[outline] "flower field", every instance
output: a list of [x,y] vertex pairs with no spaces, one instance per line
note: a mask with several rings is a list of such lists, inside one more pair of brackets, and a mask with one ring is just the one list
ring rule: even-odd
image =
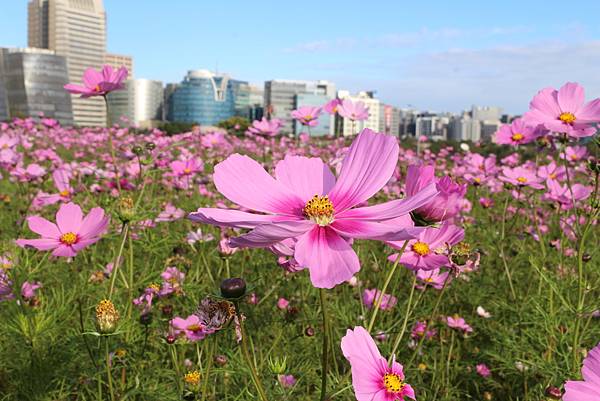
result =
[[[287,137],[276,120],[255,121],[247,132],[195,130],[170,136],[157,129],[141,133],[130,128],[68,128],[46,118],[17,119],[0,125],[0,400],[352,400],[367,401],[542,400],[589,401],[600,397],[600,329],[599,178],[597,124],[600,120],[600,100],[585,101],[581,86],[569,83],[558,89],[541,89],[521,118],[500,128],[493,144],[444,144],[402,139],[365,129],[352,138]],[[292,115],[309,130],[319,113],[347,113],[348,118],[359,120],[369,113],[360,105],[336,101],[321,108],[297,109]],[[78,91],[86,96],[106,96],[127,74],[119,70]]]

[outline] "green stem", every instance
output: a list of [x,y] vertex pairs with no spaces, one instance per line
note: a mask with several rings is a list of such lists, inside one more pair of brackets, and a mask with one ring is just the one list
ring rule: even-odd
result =
[[510,272],[506,258],[504,247],[505,234],[506,216],[509,201],[509,197],[507,195],[503,209],[501,229],[501,236],[499,246],[501,259],[503,263],[504,270],[508,280],[511,293],[513,300],[516,300],[516,293],[513,285],[512,276]]
[[239,316],[239,322],[242,336],[241,346],[242,352],[248,366],[250,370],[251,374],[255,387],[259,394],[261,401],[268,401],[266,394],[259,376],[254,363],[252,359],[248,350],[247,341],[247,335],[244,328],[243,316]]
[[114,397],[114,393],[112,379],[112,374],[110,365],[109,344],[109,338],[105,336],[105,350],[106,366],[107,380],[109,388],[110,396],[111,401],[115,399]]
[[326,293],[324,289],[320,288],[319,291],[321,307],[323,326],[322,358],[321,381],[321,390],[320,401],[326,401],[327,381],[328,362],[329,356],[328,357],[329,344],[329,319],[327,311]]
[[415,290],[416,282],[417,278],[415,273],[410,292],[409,298],[406,309],[403,323],[402,328],[395,340],[390,356],[390,363],[400,343],[401,342],[406,330],[409,317],[412,312],[412,303],[413,297]]
[[124,222],[122,233],[122,238],[118,253],[116,258],[113,264],[113,268],[111,274],[111,281],[109,293],[108,298],[112,300],[112,296],[114,289],[114,285],[116,280],[117,272],[119,268],[121,258],[124,248],[126,240],[128,236],[129,224]]
[[385,280],[384,285],[382,289],[373,306],[374,310],[368,325],[367,330],[370,333],[373,327],[385,293],[398,266],[401,257],[408,244],[408,239],[403,244],[401,249],[397,256],[395,261]]

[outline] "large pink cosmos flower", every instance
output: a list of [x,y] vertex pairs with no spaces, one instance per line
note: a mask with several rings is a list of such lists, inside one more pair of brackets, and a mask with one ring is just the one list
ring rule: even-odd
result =
[[340,99],[336,98],[331,100],[323,106],[323,109],[328,113],[332,115],[335,115],[338,111],[338,109],[341,104],[342,103]]
[[346,334],[341,341],[342,353],[351,364],[352,382],[357,401],[404,401],[406,397],[415,399],[414,389],[408,384],[404,382],[405,378],[403,371],[403,366],[394,360],[390,366],[387,361],[380,353],[373,339],[364,327],[358,326],[352,330],[348,329]]
[[303,106],[291,112],[291,116],[302,124],[308,126],[313,127],[318,125],[318,120],[319,116],[322,112],[321,107]]
[[98,241],[107,229],[109,220],[104,214],[104,209],[97,207],[92,209],[84,218],[81,208],[77,205],[73,203],[67,203],[61,205],[56,215],[56,224],[53,223],[39,216],[31,216],[27,218],[29,229],[43,237],[39,239],[20,239],[15,242],[22,247],[30,246],[40,250],[53,250],[52,255],[56,256],[71,257],[75,256],[80,250]]
[[101,71],[96,71],[95,69],[91,68],[86,69],[83,76],[83,86],[74,84],[67,84],[63,86],[70,94],[79,94],[84,98],[96,96],[104,96],[113,91],[123,89],[124,85],[123,84],[127,78],[128,72],[127,68],[123,66],[118,69],[113,69],[113,67],[109,65],[104,65]]
[[600,400],[600,343],[596,347],[589,352],[583,363],[582,371],[583,381],[567,381],[565,385],[565,393],[563,397],[563,401],[595,401]]
[[532,125],[543,124],[548,130],[560,133],[565,133],[573,137],[579,138],[594,135],[597,129],[592,124],[596,123],[600,121],[600,99],[595,99],[587,103],[585,101],[584,88],[578,84],[569,82],[562,86],[558,91],[553,88],[547,88],[543,89],[534,97],[530,103],[530,109],[523,117],[525,121]]
[[353,121],[358,121],[367,120],[369,117],[369,110],[367,106],[363,102],[359,101],[355,103],[348,99],[344,99],[338,107],[338,112],[341,117],[347,118]]
[[[458,227],[446,222],[439,228],[428,228],[421,232],[416,240],[410,240],[399,261],[401,264],[412,270],[432,270],[449,265],[448,248],[464,240],[464,230]],[[402,249],[404,241],[389,241],[388,244],[396,249]],[[398,254],[392,254],[387,259],[393,262],[397,260]]]
[[467,184],[461,185],[453,182],[451,178],[447,176],[439,179],[435,178],[435,170],[434,166],[424,166],[412,165],[407,168],[406,187],[406,192],[407,196],[413,196],[424,188],[434,183],[439,193],[429,202],[425,205],[420,207],[413,213],[418,220],[422,220],[426,223],[439,222],[451,219],[457,215],[460,211],[460,200],[465,196],[467,189]]
[[282,121],[278,119],[274,119],[268,120],[264,117],[260,120],[254,120],[251,125],[248,129],[246,133],[249,134],[259,135],[272,137],[278,134],[283,125]]
[[536,175],[536,173],[524,167],[518,167],[513,168],[505,167],[502,170],[502,174],[498,177],[501,181],[520,187],[528,186],[535,189],[541,189],[545,186],[542,185],[542,179]]
[[526,124],[524,120],[519,118],[514,120],[511,124],[503,124],[495,135],[495,142],[498,144],[505,144],[515,146],[532,142],[544,133],[543,127],[537,126],[533,127]]
[[265,213],[259,214],[214,208],[201,208],[189,216],[190,220],[219,226],[252,229],[250,233],[231,239],[231,245],[235,247],[265,248],[275,246],[291,238],[298,239],[294,246],[293,256],[298,265],[308,268],[313,285],[320,288],[329,288],[348,280],[361,268],[358,258],[349,243],[348,239],[403,240],[414,238],[421,230],[406,225],[381,223],[405,215],[426,203],[438,193],[434,185],[427,186],[420,192],[406,199],[390,201],[379,205],[354,208],[369,199],[389,181],[396,167],[399,151],[398,143],[394,137],[364,129],[355,139],[343,161],[338,181],[321,159],[288,155],[276,165],[274,178],[266,172],[260,164],[246,156],[235,154],[215,166],[213,179],[217,189],[229,200],[247,209]]

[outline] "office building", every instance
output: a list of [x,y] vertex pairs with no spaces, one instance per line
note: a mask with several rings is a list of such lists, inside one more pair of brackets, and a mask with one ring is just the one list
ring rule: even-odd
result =
[[[335,97],[335,84],[324,80],[318,81],[275,80],[265,82],[264,98],[265,112],[269,117],[279,119],[283,122],[282,133],[297,135],[296,126],[290,113],[303,101],[298,102],[297,96],[302,94],[321,95],[326,102]],[[333,130],[333,124],[330,124],[330,129]]]
[[[99,70],[103,66],[106,50],[106,17],[102,0],[30,0],[28,7],[28,43],[30,47],[50,49],[58,55],[66,58],[70,83],[80,83],[85,69],[91,67]],[[85,126],[104,126],[106,122],[106,112],[103,99],[97,98],[83,99],[73,94],[72,99],[73,116],[75,124]]]
[[203,125],[213,126],[235,115],[235,95],[241,85],[248,82],[234,80],[225,74],[213,73],[207,70],[190,70],[184,79],[174,90],[170,96],[169,104],[171,121],[197,123]]
[[341,132],[343,136],[350,136],[355,135],[365,128],[368,128],[374,131],[379,131],[380,125],[380,100],[376,98],[374,92],[362,91],[355,95],[351,95],[349,91],[341,90],[338,93],[338,98],[342,99],[350,99],[353,103],[362,102],[369,110],[369,115],[368,119],[361,121],[353,121],[347,118],[339,117],[341,120]]
[[68,82],[67,64],[64,57],[56,55],[53,51],[45,49],[14,49],[0,48],[0,119],[43,115],[57,120],[64,125],[73,125],[73,119],[71,97],[62,87]]
[[399,136],[400,132],[400,110],[393,106],[380,103],[379,116],[379,126],[378,131],[384,133],[395,136]]
[[128,73],[128,79],[134,79],[134,70],[133,57],[126,55],[122,55],[111,53],[106,53],[104,59],[104,64],[109,65],[116,69],[117,69],[123,66],[127,67]]
[[243,82],[242,83],[234,85],[235,109],[235,115],[249,119],[250,121],[255,120],[260,120],[263,115],[264,105],[263,107],[264,102],[263,89]]
[[109,120],[111,124],[129,123],[142,128],[148,128],[157,126],[159,122],[163,120],[163,112],[164,94],[163,85],[161,81],[150,80],[146,79],[133,79],[126,81],[124,90],[111,92],[107,97],[109,105]]

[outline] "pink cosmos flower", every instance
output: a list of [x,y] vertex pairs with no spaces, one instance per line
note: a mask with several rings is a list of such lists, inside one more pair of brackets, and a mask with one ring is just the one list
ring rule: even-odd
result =
[[136,306],[142,308],[141,314],[146,314],[151,311],[152,307],[153,300],[159,296],[159,290],[158,285],[154,284],[145,288],[143,294],[137,298],[133,299],[132,303]]
[[4,268],[0,268],[0,302],[9,300],[14,299],[14,295],[12,287],[13,283],[9,276]]
[[416,276],[418,280],[424,284],[424,286],[421,286],[420,289],[424,289],[429,286],[437,290],[441,290],[444,286],[447,280],[449,280],[449,272],[443,272],[443,274],[439,268],[428,271],[420,269],[415,272]]
[[484,208],[490,208],[494,206],[494,200],[491,198],[481,197],[479,200],[480,205]]
[[283,298],[279,298],[277,302],[277,307],[282,310],[287,310],[287,309],[289,306],[289,302],[287,299]]
[[417,321],[413,327],[411,333],[411,338],[415,339],[419,339],[425,336],[425,339],[430,339],[434,337],[438,332],[434,329],[427,329],[428,325],[426,321]]
[[530,104],[530,109],[523,117],[526,122],[532,125],[543,124],[547,130],[559,133],[565,133],[572,137],[578,138],[590,136],[595,134],[597,128],[591,125],[600,121],[600,99],[595,99],[585,104],[584,88],[576,83],[568,82],[558,90],[551,88],[542,89],[533,99]]
[[170,167],[174,174],[179,177],[190,176],[202,171],[204,167],[203,163],[195,158],[189,159],[184,161],[178,160],[173,161],[170,163]]
[[479,375],[485,378],[489,377],[491,374],[491,372],[487,365],[483,363],[476,365],[476,370]]
[[403,366],[395,361],[395,357],[390,366],[387,361],[380,353],[373,339],[363,327],[358,326],[352,330],[348,329],[346,334],[342,339],[341,344],[342,352],[351,365],[352,377],[352,383],[357,401],[405,401],[406,397],[415,400],[415,395],[413,388],[408,384],[404,382],[405,378],[403,371]]
[[338,109],[341,104],[341,100],[336,98],[331,100],[326,104],[324,105],[323,109],[328,113],[332,115],[336,114],[338,111]]
[[291,116],[298,121],[303,125],[307,125],[308,126],[313,127],[318,125],[318,118],[322,111],[321,107],[303,106],[291,112]]
[[516,146],[532,142],[538,137],[543,134],[543,127],[536,126],[534,127],[527,125],[525,121],[519,118],[514,120],[511,124],[503,124],[495,135],[495,142],[498,144],[504,144]]
[[83,86],[74,84],[67,84],[63,86],[70,94],[79,94],[84,98],[96,96],[104,96],[113,91],[123,89],[124,85],[123,84],[127,78],[128,72],[127,68],[123,66],[118,69],[113,69],[113,67],[109,65],[104,65],[101,71],[97,71],[93,68],[89,68],[84,72],[83,79]]
[[508,168],[510,167],[504,167],[502,170],[502,174],[498,178],[502,181],[519,187],[523,187],[527,186],[536,189],[541,189],[545,186],[542,185],[542,179],[537,176],[534,172],[526,168],[522,167]]
[[204,328],[201,323],[199,317],[195,315],[191,315],[186,318],[176,317],[170,321],[170,325],[173,330],[175,335],[181,336],[181,335],[185,336],[188,341],[195,342],[204,339],[208,333],[205,332]]
[[407,168],[406,187],[406,193],[408,197],[413,196],[424,188],[434,183],[439,193],[431,201],[415,210],[412,215],[426,223],[439,222],[451,219],[457,215],[460,211],[460,200],[465,196],[467,189],[467,184],[461,185],[453,182],[451,178],[446,176],[438,180],[435,176],[435,169],[432,165],[426,166],[412,165]]
[[565,393],[563,397],[563,401],[596,401],[600,399],[600,343],[596,347],[589,352],[583,363],[582,371],[583,381],[567,381],[565,384]]
[[26,300],[30,300],[36,296],[36,291],[43,286],[40,282],[24,282],[22,285],[21,289],[21,293],[22,297]]
[[169,202],[165,205],[165,209],[161,212],[159,214],[155,219],[156,222],[169,222],[177,220],[185,216],[185,211],[182,209],[176,207]]
[[547,165],[541,166],[537,169],[537,174],[541,179],[563,180],[566,176],[566,170],[564,166],[559,166],[553,161]]
[[293,387],[296,383],[297,382],[296,378],[292,375],[279,374],[277,377],[278,381],[282,387],[287,389]]
[[251,126],[247,129],[247,134],[252,134],[272,137],[278,134],[283,125],[282,121],[278,119],[267,120],[264,116],[261,121],[257,120],[253,121]]
[[572,162],[578,162],[585,159],[588,155],[587,147],[583,146],[569,146],[565,148],[565,152],[560,154],[560,159],[566,159]]
[[81,208],[77,204],[71,203],[62,204],[56,214],[56,224],[53,223],[39,216],[31,216],[27,218],[29,229],[43,237],[39,239],[20,239],[15,242],[22,247],[30,246],[40,250],[53,250],[52,255],[54,256],[73,257],[81,250],[87,246],[97,242],[105,232],[108,226],[109,218],[105,216],[103,209],[98,207],[92,209],[84,218]]
[[167,267],[165,271],[161,273],[161,277],[163,281],[159,294],[161,297],[166,296],[171,294],[175,294],[179,295],[183,293],[183,282],[185,278],[185,273],[181,272],[175,267]]
[[463,331],[465,333],[471,333],[473,330],[471,326],[466,323],[465,319],[457,315],[453,315],[455,316],[450,316],[446,317],[446,322],[448,326],[448,327],[459,330]]
[[231,245],[235,247],[266,248],[275,246],[287,239],[296,239],[293,252],[294,259],[301,266],[308,268],[313,285],[320,288],[331,288],[351,278],[360,268],[358,257],[349,244],[350,238],[399,241],[414,238],[421,230],[408,225],[386,224],[381,222],[400,217],[425,204],[438,193],[432,184],[413,196],[373,206],[355,207],[365,202],[382,188],[389,180],[395,169],[398,158],[399,148],[395,138],[364,129],[351,146],[343,162],[340,175],[337,181],[329,169],[320,159],[288,155],[276,165],[274,178],[266,172],[260,164],[246,156],[235,154],[215,166],[214,181],[217,188],[225,197],[247,209],[267,213],[261,214],[214,208],[201,208],[188,216],[191,220],[220,226],[252,229],[250,233],[231,239]]
[[375,304],[379,299],[381,297],[381,302],[378,309],[385,310],[390,310],[395,306],[397,302],[397,298],[392,295],[388,294],[384,294],[381,296],[381,292],[377,289],[366,289],[363,291],[362,298],[363,304],[369,309],[373,308]]
[[549,179],[546,183],[549,191],[544,196],[545,199],[561,203],[562,209],[567,210],[571,209],[574,205],[573,202],[577,202],[588,198],[591,193],[591,189],[579,183],[572,184],[571,189],[566,185],[561,185],[558,181]]
[[[410,240],[403,254],[400,257],[400,264],[412,270],[433,270],[448,265],[449,261],[447,254],[449,248],[463,240],[464,236],[464,230],[449,223],[445,223],[439,228],[428,228],[421,232],[416,240]],[[386,243],[396,249],[400,249],[404,246],[404,241],[389,241]],[[392,254],[387,259],[393,262],[397,260],[398,254]]]
[[355,103],[348,99],[344,99],[338,107],[338,112],[341,117],[347,118],[353,121],[358,121],[367,120],[369,117],[369,110],[367,106],[363,102],[359,101]]

